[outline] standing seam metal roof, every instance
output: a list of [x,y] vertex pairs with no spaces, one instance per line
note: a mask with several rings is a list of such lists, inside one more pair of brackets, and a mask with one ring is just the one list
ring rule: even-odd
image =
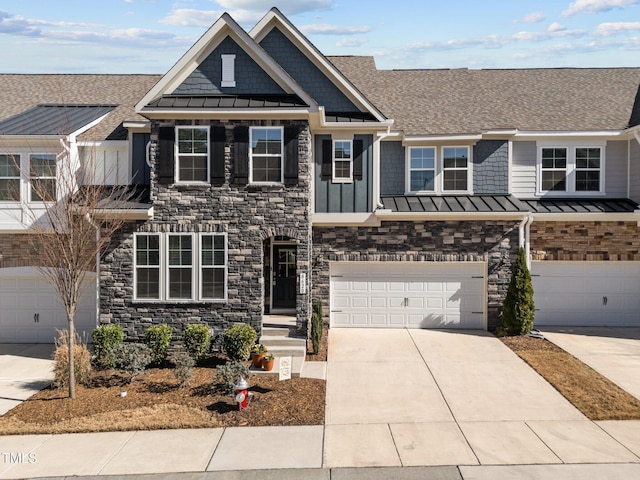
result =
[[0,122],[0,134],[5,135],[68,135],[86,126],[112,111],[118,105],[39,105],[35,107],[6,119]]

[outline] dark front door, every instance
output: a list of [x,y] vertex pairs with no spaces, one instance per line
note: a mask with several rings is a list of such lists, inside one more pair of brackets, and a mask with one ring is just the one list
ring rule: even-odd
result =
[[296,307],[296,247],[287,245],[274,245],[273,250],[272,299],[272,309],[292,309]]

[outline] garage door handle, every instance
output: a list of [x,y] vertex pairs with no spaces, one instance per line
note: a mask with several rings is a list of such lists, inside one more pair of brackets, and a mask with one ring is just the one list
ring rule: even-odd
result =
[[39,323],[39,313],[35,313],[37,314],[34,314],[34,321],[35,323]]
[[608,298],[605,296],[603,296],[603,305],[606,306],[608,302]]

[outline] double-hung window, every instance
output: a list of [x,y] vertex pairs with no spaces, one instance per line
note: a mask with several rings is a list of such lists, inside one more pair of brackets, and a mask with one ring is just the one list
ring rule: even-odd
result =
[[56,155],[52,154],[31,154],[29,171],[30,175],[30,200],[34,202],[48,202],[56,200]]
[[141,300],[174,302],[197,301],[225,301],[227,294],[227,236],[223,233],[203,233],[199,234],[183,233],[139,233],[134,236],[135,280],[135,300]]
[[332,181],[337,182],[348,183],[353,181],[353,168],[352,145],[352,140],[333,140],[333,164]]
[[20,155],[4,154],[0,154],[0,201],[15,202],[20,201]]
[[603,182],[604,146],[596,145],[584,146],[580,145],[568,146],[542,145],[539,149],[539,175],[538,190],[539,194],[570,194],[581,195],[599,193],[603,193],[604,189]]
[[283,183],[283,127],[251,127],[250,132],[250,183]]
[[471,168],[470,164],[469,147],[462,146],[460,147],[409,147],[407,163],[408,169],[407,184],[409,193],[444,193],[469,192]]
[[177,133],[176,177],[176,183],[205,183],[209,182],[209,128],[201,126],[177,126]]

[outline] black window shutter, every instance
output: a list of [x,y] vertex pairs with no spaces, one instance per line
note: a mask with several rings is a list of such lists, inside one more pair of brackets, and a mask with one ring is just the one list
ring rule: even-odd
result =
[[322,151],[321,180],[331,180],[332,178],[333,147],[332,140],[322,140]]
[[223,185],[225,178],[225,149],[226,131],[224,126],[212,126],[210,132],[210,182],[214,185]]
[[363,140],[359,139],[353,141],[353,154],[354,158],[353,169],[353,174],[354,180],[363,180]]
[[174,183],[174,165],[175,161],[174,157],[175,135],[175,127],[171,126],[172,127],[160,127],[159,132],[159,151],[158,174],[158,183],[163,184],[170,184]]
[[284,130],[284,181],[286,185],[294,185],[298,183],[299,154],[298,153],[298,137],[300,130],[298,126],[286,126]]
[[234,129],[234,179],[236,184],[247,184],[249,175],[248,169],[249,167],[249,127],[245,126],[236,126]]

